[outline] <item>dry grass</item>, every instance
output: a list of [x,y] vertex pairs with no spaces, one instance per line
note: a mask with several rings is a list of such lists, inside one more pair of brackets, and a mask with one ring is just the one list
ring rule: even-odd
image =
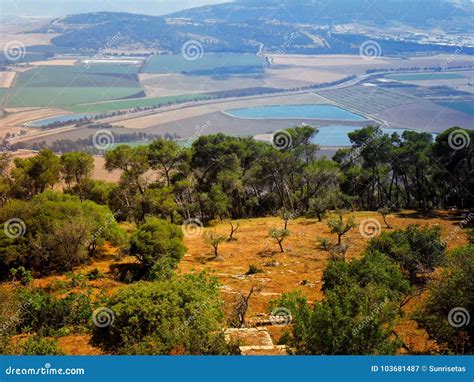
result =
[[[299,290],[312,302],[322,300],[322,276],[330,257],[326,252],[318,248],[317,238],[322,237],[334,239],[325,222],[302,218],[290,221],[288,228],[292,234],[284,243],[285,253],[280,253],[276,243],[268,239],[268,229],[282,226],[282,220],[278,218],[240,219],[240,228],[235,235],[236,241],[222,243],[219,258],[213,259],[212,248],[205,242],[205,234],[211,231],[227,236],[231,230],[228,222],[219,222],[204,229],[203,235],[196,238],[184,238],[188,250],[178,269],[178,273],[183,274],[194,272],[206,271],[220,278],[222,297],[226,303],[226,312],[230,311],[232,304],[238,293],[247,294],[252,287],[256,287],[256,292],[251,298],[247,317],[249,321],[267,319],[269,302],[280,297],[284,293]],[[84,274],[96,268],[104,274],[104,278],[87,282],[96,295],[101,292],[112,293],[123,284],[115,280],[109,270],[112,264],[134,262],[134,258],[126,257],[117,262],[116,249],[107,246],[104,255],[74,272]],[[429,340],[427,335],[410,316],[427,296],[423,295],[412,300],[406,307],[406,315],[398,324],[396,331],[414,351],[428,351],[436,348],[436,344]],[[440,225],[443,237],[447,237],[461,222],[443,211],[431,217],[425,217],[413,212],[406,212],[387,217],[393,229],[406,228],[409,224]],[[67,354],[81,355],[86,354],[100,354],[100,350],[90,346],[88,335],[76,334],[60,338],[59,345]],[[367,244],[368,239],[362,237],[357,226],[348,234],[351,244],[348,254],[348,260],[359,258]],[[382,218],[375,212],[357,212],[353,214],[358,225],[366,218],[376,218],[384,228]],[[35,280],[34,286],[44,288],[59,280],[66,281],[65,276],[52,276],[46,278]],[[449,249],[466,244],[468,240],[461,231],[448,242]],[[269,330],[275,343],[282,334],[282,327],[270,327]],[[264,272],[249,276],[245,275],[250,265],[255,265]],[[127,231],[133,228],[129,225],[125,225]]]

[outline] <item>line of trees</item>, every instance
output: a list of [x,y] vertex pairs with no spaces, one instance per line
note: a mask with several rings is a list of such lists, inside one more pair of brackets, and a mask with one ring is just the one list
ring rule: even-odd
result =
[[[199,137],[190,148],[183,148],[175,142],[159,138],[149,145],[133,148],[122,144],[105,154],[106,169],[112,171],[119,170],[122,175],[117,185],[91,180],[93,161],[86,153],[67,153],[61,160],[49,150],[41,150],[37,156],[26,159],[16,158],[11,172],[6,173],[7,154],[3,154],[3,174],[0,179],[0,200],[29,198],[65,181],[67,193],[108,205],[122,219],[141,223],[150,215],[178,223],[191,218],[198,218],[204,223],[214,219],[255,217],[268,215],[284,209],[294,216],[313,216],[322,219],[327,211],[341,208],[367,210],[432,209],[457,207],[465,210],[474,206],[474,151],[470,142],[474,141],[474,131],[452,128],[433,138],[432,134],[412,131],[389,135],[383,133],[379,127],[369,126],[348,134],[353,146],[338,151],[332,159],[317,156],[319,147],[311,142],[318,130],[308,126],[286,129],[287,147],[271,145],[248,138],[231,137],[220,134]],[[61,161],[67,162],[68,166],[61,165]]]

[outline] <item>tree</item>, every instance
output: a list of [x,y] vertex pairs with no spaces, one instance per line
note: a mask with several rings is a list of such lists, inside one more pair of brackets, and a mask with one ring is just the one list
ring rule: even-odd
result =
[[338,205],[338,200],[340,201],[342,197],[338,192],[325,191],[313,197],[309,201],[309,206],[308,210],[311,215],[317,217],[319,222],[321,222],[323,217],[325,216],[328,210]]
[[234,238],[234,235],[240,227],[240,223],[236,223],[238,224],[235,226],[234,225],[232,221],[230,222],[231,230],[228,240],[229,242],[237,240],[237,239]]
[[436,340],[442,353],[453,354],[474,354],[474,323],[470,316],[474,310],[474,291],[472,279],[474,272],[474,244],[456,249],[449,254],[446,265],[440,277],[431,284],[429,296],[425,304],[417,313],[415,317],[418,321],[427,331],[432,339]]
[[285,252],[284,251],[283,244],[282,246],[284,240],[288,237],[290,236],[290,231],[287,229],[281,229],[273,228],[269,230],[269,237],[273,239],[278,243],[281,253]]
[[105,304],[113,313],[114,319],[113,324],[103,328],[95,327],[92,340],[97,345],[108,352],[115,354],[146,354],[150,355],[183,354],[194,355],[229,354],[230,350],[226,343],[221,329],[224,317],[222,311],[222,303],[219,297],[219,286],[217,279],[201,274],[176,277],[171,279],[153,282],[139,282],[119,289],[117,293],[110,297]]
[[[118,188],[117,184],[112,183],[104,181],[96,180],[85,178],[75,185],[69,190],[66,189],[65,192],[66,193],[78,196],[82,201],[89,200],[101,205],[108,205],[110,201],[112,193]],[[117,206],[118,210],[122,206]]]
[[439,226],[421,228],[416,225],[410,225],[404,230],[397,230],[389,233],[385,232],[370,241],[368,245],[368,251],[373,250],[381,252],[397,262],[412,283],[421,281],[417,276],[432,272],[436,266],[440,266],[443,262],[446,248],[446,243],[440,238],[441,234],[441,230]]
[[354,219],[352,216],[345,220],[344,221],[343,212],[339,209],[337,218],[333,218],[328,221],[328,226],[331,232],[337,235],[337,244],[339,247],[342,243],[342,237],[346,234],[353,228],[356,226]]
[[145,277],[155,279],[171,277],[173,271],[177,266],[179,262],[185,254],[186,248],[182,242],[183,236],[182,230],[177,226],[163,220],[155,218],[148,218],[132,235],[130,239],[130,254],[136,257],[144,268]]
[[179,168],[187,164],[190,158],[190,154],[188,150],[179,146],[176,142],[162,139],[154,140],[149,146],[148,153],[148,161],[154,170],[162,169],[165,176],[168,188],[171,186],[171,180],[172,172],[179,170]]
[[207,242],[213,247],[214,251],[214,258],[218,258],[219,254],[219,248],[220,244],[228,240],[225,236],[216,234],[217,233],[210,232],[206,237]]
[[391,227],[387,221],[386,219],[390,212],[390,209],[386,207],[383,207],[378,210],[378,211],[381,216],[382,216],[387,228],[390,229],[391,229]]
[[126,218],[134,218],[137,223],[142,223],[147,213],[147,205],[145,193],[149,186],[149,177],[146,175],[150,167],[148,161],[148,148],[141,146],[134,148],[125,145],[121,145],[107,152],[105,156],[105,167],[108,171],[119,170],[122,172],[118,186],[119,186],[111,196],[112,201]]
[[45,149],[40,151],[38,155],[27,159],[17,158],[14,159],[15,167],[11,172],[13,180],[13,194],[18,197],[30,198],[36,194],[44,192],[48,187],[52,187],[59,182],[61,165],[60,160],[51,150]]
[[84,152],[70,152],[62,155],[60,159],[61,167],[61,173],[64,180],[68,188],[71,189],[72,185],[74,184],[78,185],[90,177],[94,168],[94,161],[91,155]]

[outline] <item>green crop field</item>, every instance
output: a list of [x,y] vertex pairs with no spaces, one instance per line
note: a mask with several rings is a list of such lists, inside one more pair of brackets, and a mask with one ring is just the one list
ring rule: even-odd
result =
[[22,87],[18,88],[10,89],[6,103],[6,107],[20,107],[59,106],[70,106],[85,103],[89,103],[119,99],[141,94],[143,90],[139,87],[48,87]]
[[137,75],[139,65],[99,64],[92,64],[88,66],[83,65],[63,66],[40,66],[18,74],[14,81],[14,87],[8,90],[6,106],[11,107],[69,106],[87,103],[99,102],[134,97],[139,97],[144,94]]
[[184,95],[164,97],[160,97],[142,98],[122,100],[110,102],[104,102],[73,106],[67,108],[67,110],[77,113],[85,113],[83,112],[98,113],[109,112],[124,109],[132,109],[136,107],[142,107],[161,106],[180,102],[209,99],[215,99],[216,96],[205,94],[194,94],[190,95]]
[[222,54],[205,54],[200,58],[193,61],[187,60],[181,55],[164,55],[154,56],[149,59],[145,65],[143,71],[145,73],[159,74],[172,73],[184,73],[198,75],[207,75],[252,74],[259,73],[263,71],[264,58],[255,55],[246,54],[220,53]]
[[126,73],[108,73],[98,72],[99,69],[92,66],[90,71],[84,67],[74,66],[41,66],[19,74],[14,83],[15,87],[135,87],[139,86],[138,76],[134,73],[130,74]]

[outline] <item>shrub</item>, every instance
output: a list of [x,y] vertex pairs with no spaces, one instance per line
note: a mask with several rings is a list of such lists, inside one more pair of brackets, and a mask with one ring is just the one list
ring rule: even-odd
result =
[[248,272],[247,270],[246,275],[252,275],[260,273],[263,273],[263,270],[259,268],[255,265],[251,264],[249,267]]
[[33,277],[30,271],[27,270],[22,266],[18,268],[14,268],[10,269],[10,273],[12,277],[12,281],[19,281],[22,285],[26,285],[30,284],[33,280]]
[[380,292],[378,287],[370,285],[364,289],[356,286],[350,289],[336,289],[327,291],[324,300],[311,307],[304,298],[298,295],[284,295],[282,299],[272,303],[272,306],[284,307],[290,311],[293,322],[290,336],[286,335],[285,342],[299,355],[371,355],[392,354],[399,348],[400,344],[398,340],[394,339],[392,334],[397,318],[400,313],[396,303],[385,300],[384,292]]
[[113,324],[104,328],[95,328],[92,339],[93,343],[110,352],[121,354],[225,354],[229,351],[220,328],[223,321],[222,304],[219,298],[219,290],[217,280],[202,274],[177,277],[171,279],[152,282],[143,281],[122,288],[108,300],[107,307],[112,310],[114,317]]
[[408,282],[400,270],[399,266],[395,262],[385,255],[377,251],[369,251],[359,260],[354,260],[349,263],[331,260],[323,274],[323,290],[325,291],[337,288],[351,289],[355,285],[363,288],[371,284],[379,286],[380,289],[385,291],[388,298],[395,300],[409,293],[411,288]]
[[370,241],[368,245],[368,251],[379,251],[399,263],[402,269],[407,275],[409,279],[412,283],[419,281],[418,275],[432,272],[436,266],[442,265],[445,253],[446,245],[440,237],[441,231],[439,226],[421,228],[416,225],[410,225],[404,230],[397,230],[389,233],[385,232]]
[[474,354],[474,320],[468,316],[474,313],[474,291],[472,278],[474,273],[474,245],[469,245],[455,250],[447,257],[447,265],[440,278],[431,285],[429,297],[424,306],[416,313],[416,318],[427,331],[431,338],[435,339],[444,353],[469,354]]
[[71,293],[66,298],[59,298],[52,295],[39,289],[33,288],[23,288],[18,293],[18,297],[22,307],[19,312],[19,321],[17,327],[17,332],[35,332],[44,335],[53,335],[59,330],[67,326],[76,327],[83,329],[90,325],[90,319],[92,312],[92,304],[88,295]]
[[186,248],[182,241],[183,235],[182,231],[179,227],[161,219],[153,218],[148,218],[146,222],[139,227],[137,231],[132,234],[130,241],[130,254],[136,257],[145,269],[145,276],[153,279],[164,278],[169,278],[181,259],[184,255]]
[[92,281],[100,279],[104,277],[103,273],[99,270],[96,268],[92,270],[85,275],[88,280]]
[[0,259],[0,278],[7,278],[9,269],[22,267],[39,275],[70,271],[76,266],[85,262],[88,257],[95,254],[98,247],[108,241],[118,246],[124,241],[124,232],[121,230],[107,207],[98,205],[90,201],[82,202],[77,197],[53,192],[48,192],[36,196],[30,201],[12,201],[0,210],[0,221],[7,221],[11,219],[20,219],[17,235],[7,236],[6,230],[0,230]]
[[60,355],[64,355],[64,352],[59,349],[57,340],[45,338],[40,336],[35,335],[27,338],[27,339],[19,342],[16,346],[14,352],[21,355],[53,355],[57,356]]

